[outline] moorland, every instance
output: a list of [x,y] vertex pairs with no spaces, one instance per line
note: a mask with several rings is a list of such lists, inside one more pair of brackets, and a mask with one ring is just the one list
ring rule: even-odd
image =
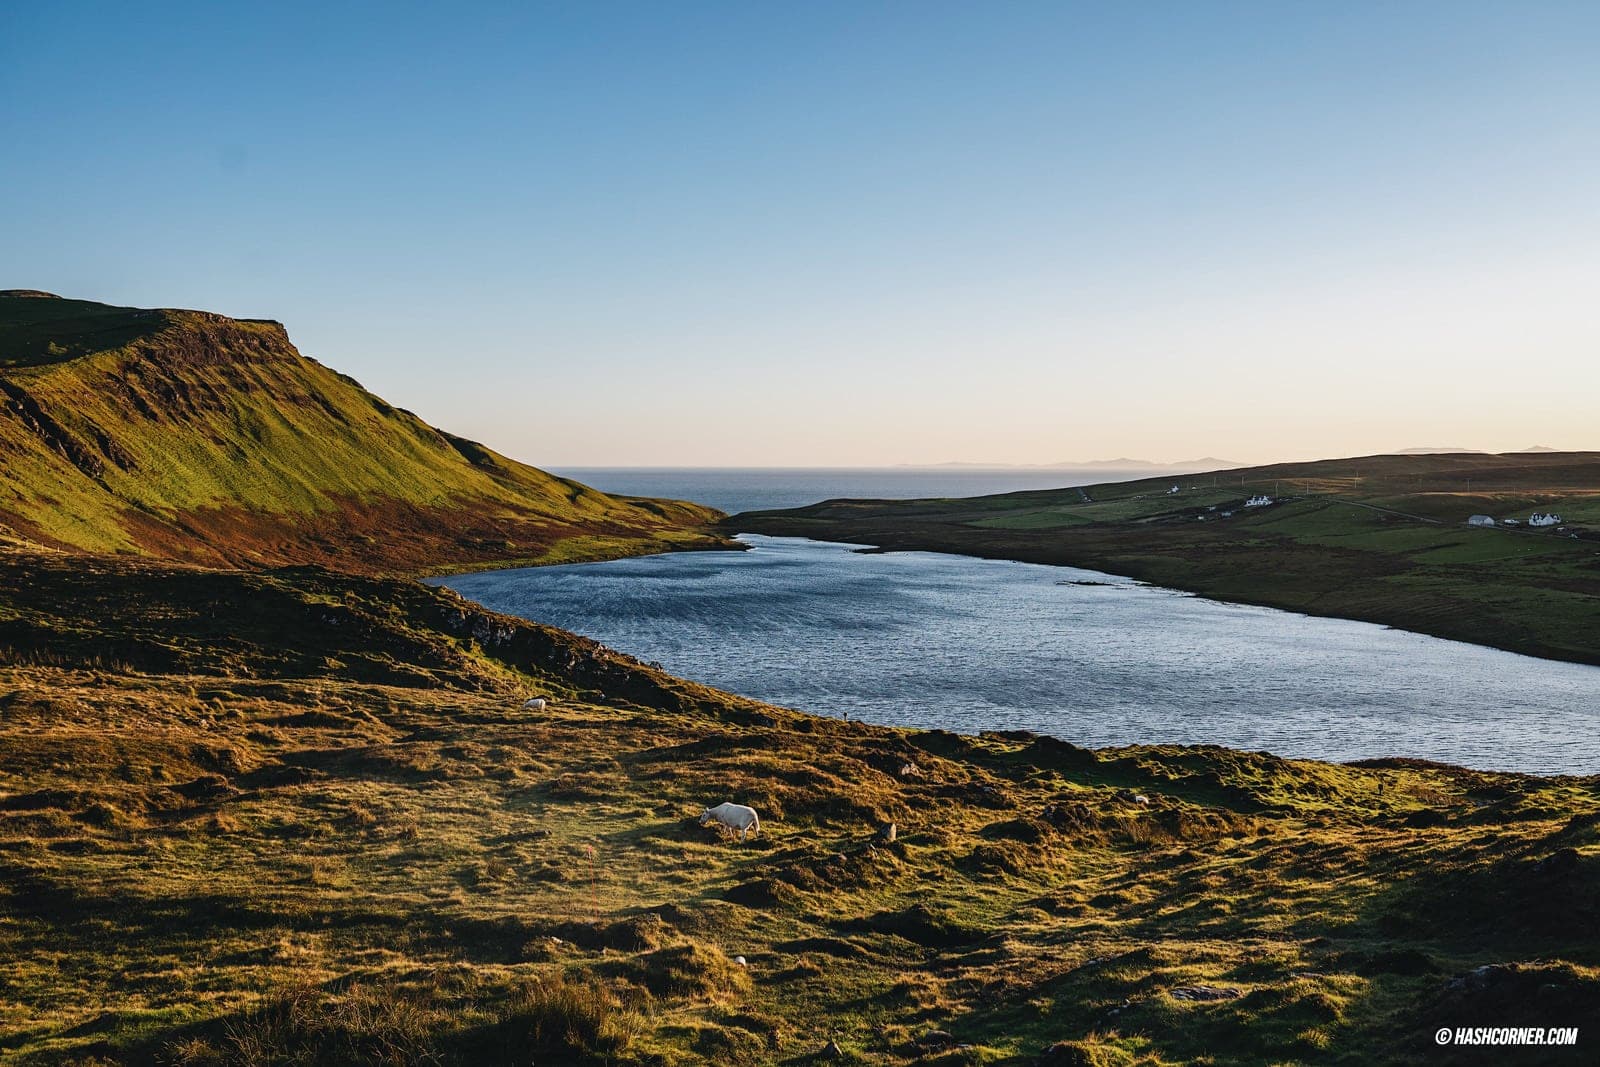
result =
[[[1579,1026],[1579,1047],[1523,1050],[1517,1062],[1580,1062],[1600,1023],[1600,778],[1537,778],[1400,760],[1337,765],[1206,746],[1087,750],[1048,736],[901,730],[761,704],[686,681],[572,634],[491,612],[414,576],[444,568],[722,544],[715,513],[686,504],[611,498],[441,433],[292,351],[280,327],[187,312],[75,309],[33,296],[0,298],[0,457],[0,1058],[26,1065],[707,1063],[1216,1064],[1505,1062],[1433,1043],[1440,1025]],[[761,834],[745,842],[695,819],[704,806],[732,798],[762,812]],[[387,540],[361,515],[409,516]]]

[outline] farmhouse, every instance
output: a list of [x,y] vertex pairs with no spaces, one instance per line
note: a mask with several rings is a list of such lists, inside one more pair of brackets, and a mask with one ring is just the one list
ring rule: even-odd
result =
[[1534,512],[1530,518],[1529,525],[1537,527],[1552,526],[1558,525],[1563,521],[1561,517],[1554,513],[1540,513]]
[[1266,495],[1256,495],[1248,499],[1243,506],[1248,507],[1255,507],[1268,506],[1274,503],[1274,499]]
[[1495,521],[1491,516],[1479,514],[1470,517],[1468,521],[1469,525],[1484,527],[1491,527],[1496,525]]

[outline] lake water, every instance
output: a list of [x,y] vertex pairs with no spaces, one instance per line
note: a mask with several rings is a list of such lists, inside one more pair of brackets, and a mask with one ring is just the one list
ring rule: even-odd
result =
[[797,507],[832,498],[910,499],[972,496],[1092,484],[1171,475],[1170,471],[1099,467],[1086,469],[874,468],[551,468],[554,472],[610,493],[690,500],[733,514],[743,511]]
[[1206,743],[1329,760],[1408,755],[1482,768],[1558,773],[1600,773],[1600,668],[1547,661],[1360,623],[1216,602],[1089,571],[928,553],[863,554],[846,545],[746,535],[751,551],[684,553],[591,564],[478,573],[437,580],[492,608],[569,629],[698,681],[777,704],[877,722],[969,732],[1022,727],[1088,746],[1165,742]]

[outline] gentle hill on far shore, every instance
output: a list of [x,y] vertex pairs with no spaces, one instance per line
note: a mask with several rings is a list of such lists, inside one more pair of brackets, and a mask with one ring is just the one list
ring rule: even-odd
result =
[[[963,499],[896,501],[832,500],[796,510],[742,513],[726,524],[733,530],[851,542],[902,550],[929,550],[1097,569],[1228,600],[1368,621],[1534,655],[1600,664],[1600,452],[1539,452],[1500,454],[1397,454],[1259,467]],[[1549,526],[1530,526],[1534,512],[1561,516]],[[1468,526],[1474,514],[1496,519],[1493,529]]]
[[415,572],[496,562],[549,562],[723,544],[707,527],[719,513],[688,503],[614,497],[509,459],[477,443],[438,430],[294,349],[281,323],[192,311],[121,308],[22,289],[0,293],[0,540],[75,551],[123,553],[237,567],[317,562],[349,570]]

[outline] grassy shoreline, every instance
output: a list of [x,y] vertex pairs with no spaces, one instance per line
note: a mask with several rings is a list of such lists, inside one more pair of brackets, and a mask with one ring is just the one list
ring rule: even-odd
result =
[[[1268,468],[1185,479],[1174,495],[1172,478],[964,499],[911,501],[828,501],[805,508],[735,515],[723,525],[728,531],[798,536],[868,545],[881,550],[921,550],[1091,569],[1228,601],[1369,622],[1550,659],[1600,665],[1600,456],[1585,454],[1539,457],[1545,465],[1484,472],[1485,456],[1474,466],[1445,466],[1441,457],[1384,457]],[[1527,511],[1558,508],[1571,520],[1560,532],[1467,528],[1464,516],[1480,510]],[[1356,484],[1348,472],[1358,466],[1384,466],[1388,480]],[[1268,507],[1245,510],[1244,499],[1259,492],[1278,494]]]
[[[1600,780],[1481,772],[1399,759],[1340,766],[1197,745],[1088,750],[1024,732],[966,736],[847,723],[760,704],[672,677],[579,637],[502,615],[417,582],[294,567],[252,573],[123,560],[0,552],[0,967],[0,1055],[22,1064],[507,1063],[813,1063],[831,1039],[845,1062],[884,1064],[1470,1063],[1431,1044],[1434,1025],[1577,1025],[1600,1034],[1600,946],[1573,933],[1600,921]],[[745,845],[694,824],[699,808],[729,798],[756,805],[763,836]],[[539,714],[519,710],[532,693],[554,700]]]

